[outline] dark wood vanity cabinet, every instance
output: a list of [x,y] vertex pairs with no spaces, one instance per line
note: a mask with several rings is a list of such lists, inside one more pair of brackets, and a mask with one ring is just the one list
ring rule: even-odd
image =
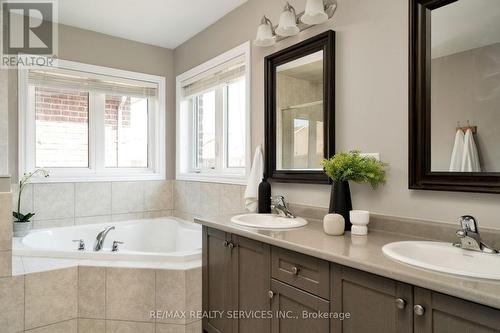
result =
[[261,315],[265,315],[265,311],[269,311],[271,306],[269,294],[270,286],[270,245],[235,235],[231,235],[231,243],[234,247],[230,249],[231,263],[231,282],[229,287],[232,291],[232,295],[231,306],[233,311],[244,311],[238,320],[232,320],[233,326],[232,333],[252,333],[257,332],[268,333],[270,330],[268,320],[263,320],[259,318],[247,318],[252,311],[258,311]]
[[250,333],[259,332],[266,333],[270,332],[270,323],[268,319],[248,318],[249,311],[258,311],[263,313],[270,310],[271,305],[269,295],[271,279],[270,274],[270,246],[266,244],[217,230],[203,227],[203,269],[203,281],[202,302],[204,311],[212,311],[210,316],[206,316],[203,320],[203,330],[209,333]]
[[350,312],[350,319],[342,321],[331,320],[331,332],[355,333],[360,332],[394,332],[403,333],[407,332],[424,333],[485,333],[500,332],[500,311],[495,309],[429,290],[413,286],[390,279],[338,265],[332,263],[332,312]]
[[351,318],[343,320],[332,320],[331,324],[332,332],[341,332],[350,333],[367,332],[404,333],[413,331],[412,286],[393,280],[339,265],[332,264],[332,312],[343,313],[349,313]]
[[[203,247],[202,258],[203,263],[202,272],[203,277],[202,282],[202,306],[204,311],[219,312],[217,311],[226,312],[230,307],[231,296],[231,291],[228,287],[231,283],[231,276],[230,272],[231,262],[231,257],[228,253],[228,245],[231,236],[224,232],[214,229],[203,228],[202,249]],[[203,317],[203,326],[204,330],[210,333],[221,333],[230,332],[232,323],[223,316],[216,315]]]
[[454,297],[435,292],[422,288],[414,287],[414,306],[421,306],[424,311],[422,315],[414,314],[414,333],[422,333],[487,333],[500,332],[500,310],[498,310]]
[[[413,332],[418,333],[465,333],[500,332],[500,311],[492,308],[337,264],[210,228],[203,227],[203,311],[226,311],[224,316],[213,315],[203,319],[203,331],[209,333],[335,333],[339,332],[352,333],[364,332],[399,333]],[[261,314],[263,318],[245,318],[253,309]],[[335,319],[335,314],[350,313],[344,320]],[[334,318],[316,318],[318,313],[328,313]]]
[[271,302],[273,314],[275,314],[271,320],[271,333],[298,333],[302,332],[315,333],[329,332],[330,320],[327,318],[317,318],[316,313],[328,313],[330,308],[330,302],[326,300],[274,279],[271,280],[271,288],[273,295]]

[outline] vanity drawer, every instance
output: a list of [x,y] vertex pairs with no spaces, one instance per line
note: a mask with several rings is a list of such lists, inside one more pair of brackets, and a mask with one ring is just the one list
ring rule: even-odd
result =
[[325,299],[329,299],[330,293],[330,277],[329,262],[302,254],[276,247],[273,247],[271,251],[271,276],[276,279],[301,289]]

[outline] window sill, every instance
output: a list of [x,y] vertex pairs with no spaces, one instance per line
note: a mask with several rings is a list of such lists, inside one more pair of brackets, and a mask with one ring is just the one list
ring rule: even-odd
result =
[[130,181],[147,181],[164,180],[166,179],[165,175],[157,174],[142,174],[140,175],[130,175],[126,176],[124,175],[112,176],[108,175],[98,176],[52,176],[45,178],[40,177],[32,178],[31,183],[73,183],[96,182],[107,182]]
[[247,177],[239,175],[217,174],[218,175],[213,174],[189,173],[183,174],[178,174],[176,178],[178,180],[187,181],[204,182],[221,183],[225,184],[246,185],[247,183]]

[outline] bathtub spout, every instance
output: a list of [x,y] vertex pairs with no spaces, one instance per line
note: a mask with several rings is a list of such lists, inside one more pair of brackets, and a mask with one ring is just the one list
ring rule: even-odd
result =
[[105,229],[98,233],[94,246],[94,251],[99,251],[102,249],[104,242],[105,239],[109,231],[113,230],[116,228],[113,226],[108,226],[110,227],[106,227]]

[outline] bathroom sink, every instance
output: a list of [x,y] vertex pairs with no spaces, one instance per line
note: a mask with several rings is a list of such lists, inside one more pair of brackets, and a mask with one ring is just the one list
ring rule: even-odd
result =
[[485,279],[500,280],[500,254],[491,254],[472,251],[455,247],[450,243],[423,241],[404,241],[386,244],[382,249],[384,254],[397,261],[418,267],[451,274]]
[[281,217],[281,216],[274,214],[243,214],[231,217],[231,222],[244,226],[265,229],[284,229],[301,227],[307,225],[308,222],[304,219],[300,217],[292,218]]

